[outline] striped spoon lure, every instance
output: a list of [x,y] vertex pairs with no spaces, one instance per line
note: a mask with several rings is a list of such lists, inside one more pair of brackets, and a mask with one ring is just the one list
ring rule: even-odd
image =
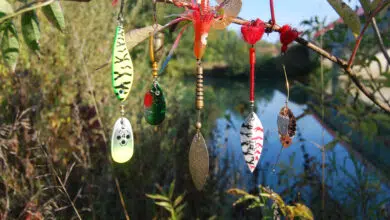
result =
[[255,60],[256,58],[254,44],[260,40],[265,30],[265,26],[263,22],[259,19],[255,20],[257,21],[250,22],[246,24],[241,27],[241,31],[243,38],[247,43],[251,44],[250,53],[250,75],[249,79],[250,83],[250,92],[249,99],[251,107],[251,111],[242,125],[240,131],[240,137],[242,150],[246,164],[252,173],[255,169],[260,159],[263,147],[264,131],[262,124],[256,113],[254,111],[254,104],[255,70]]

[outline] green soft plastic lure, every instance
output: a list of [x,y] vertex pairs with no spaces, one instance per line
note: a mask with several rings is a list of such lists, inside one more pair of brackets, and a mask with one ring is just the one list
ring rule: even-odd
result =
[[133,64],[129,52],[126,45],[125,34],[122,24],[119,24],[116,29],[116,32],[114,40],[112,56],[112,84],[115,94],[120,101],[125,101],[128,96],[130,92],[133,81],[133,73],[134,75]]

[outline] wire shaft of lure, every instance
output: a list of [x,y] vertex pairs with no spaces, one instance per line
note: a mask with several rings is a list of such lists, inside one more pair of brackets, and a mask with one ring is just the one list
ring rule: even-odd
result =
[[158,65],[156,59],[155,61],[154,44],[154,36],[155,32],[151,32],[150,34],[149,41],[149,52],[150,60],[152,63],[152,75],[155,80],[157,80],[158,74]]
[[203,85],[203,69],[201,59],[197,60],[197,73],[196,78],[197,76],[196,87],[196,109],[200,110],[203,109],[204,105],[204,99],[203,94],[204,90]]
[[123,17],[123,13],[124,3],[125,0],[121,0],[120,9],[118,16],[118,21],[122,22]]
[[200,59],[198,59],[197,61],[197,65],[196,84],[196,91],[195,104],[197,111],[197,118],[195,126],[197,130],[197,133],[199,133],[202,125],[201,122],[201,110],[203,109],[204,105],[204,99],[203,94],[204,96],[203,79],[203,69],[202,64]]
[[289,83],[286,71],[285,65],[283,64],[282,63],[285,79],[286,85],[287,95],[286,102],[286,106],[287,106],[289,99],[289,94],[290,96],[289,89]]

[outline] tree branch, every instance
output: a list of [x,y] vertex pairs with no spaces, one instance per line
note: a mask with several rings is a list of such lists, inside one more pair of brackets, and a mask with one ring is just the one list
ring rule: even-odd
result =
[[368,17],[366,22],[358,37],[350,58],[348,62],[348,69],[351,67],[362,39],[364,34],[372,20],[375,16],[387,6],[390,2],[390,1],[382,1],[376,8],[373,12],[374,13],[370,13],[369,17]]
[[[390,115],[390,106],[385,104],[383,101],[378,100],[375,96],[358,78],[356,74],[350,67],[349,62],[352,63],[354,58],[352,55],[348,62],[338,57],[331,54],[315,44],[304,39],[299,36],[295,41],[300,44],[312,50],[322,56],[339,65],[359,89],[362,92],[374,103],[383,110]],[[390,1],[383,1],[374,11],[370,16],[363,29],[360,34],[354,49],[355,55],[361,40],[366,29],[368,25],[372,19],[378,13],[386,6],[390,3]],[[274,32],[279,32],[281,27],[276,24],[266,23],[266,28],[270,29]],[[236,16],[231,22],[240,25],[246,24],[249,21]],[[173,0],[156,0],[156,2],[164,3],[173,4]],[[180,0],[180,4],[184,7],[190,6],[190,3],[186,2],[181,2]]]
[[[3,17],[0,20],[0,24],[4,22],[6,20],[14,17],[29,11],[37,9],[50,4],[54,2],[54,0],[49,0],[45,1],[35,1],[31,3],[16,10],[16,12]],[[35,6],[32,6],[33,5]]]

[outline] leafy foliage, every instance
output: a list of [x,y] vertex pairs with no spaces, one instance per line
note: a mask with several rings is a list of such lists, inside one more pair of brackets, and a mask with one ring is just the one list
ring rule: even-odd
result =
[[0,18],[7,14],[9,14],[13,13],[13,9],[9,2],[5,0],[0,0]]
[[[104,136],[111,132],[109,128],[118,116],[118,104],[113,97],[110,84],[107,80],[108,69],[93,71],[106,62],[110,55],[114,26],[112,22],[116,17],[107,7],[111,7],[109,1],[95,1],[94,4],[80,4],[75,7],[74,3],[64,2],[65,19],[72,34],[62,35],[55,30],[61,29],[61,13],[51,18],[39,9],[29,17],[25,17],[31,42],[36,43],[44,58],[39,62],[19,43],[18,57],[20,65],[13,74],[0,64],[0,78],[4,79],[0,85],[0,134],[1,156],[0,160],[2,176],[0,181],[1,209],[2,213],[13,219],[26,215],[48,218],[58,215],[70,220],[75,214],[65,195],[66,190],[83,218],[91,218],[98,216],[102,218],[111,218],[122,213],[111,177],[116,176],[120,180],[127,208],[134,219],[151,219],[152,215],[165,216],[164,210],[174,211],[176,218],[182,217],[180,213],[203,218],[230,213],[230,208],[220,207],[226,199],[222,190],[228,184],[229,172],[220,169],[210,182],[209,187],[202,193],[191,192],[174,197],[174,189],[180,192],[193,188],[190,178],[184,174],[188,172],[186,160],[188,141],[194,132],[193,123],[193,85],[178,77],[192,74],[195,64],[192,53],[192,29],[185,33],[175,56],[169,66],[167,75],[160,79],[161,84],[168,95],[169,111],[163,125],[157,128],[148,126],[142,117],[142,96],[149,86],[150,70],[146,44],[137,43],[131,52],[138,73],[135,80],[139,82],[132,92],[133,97],[125,104],[132,107],[126,114],[134,125],[136,151],[134,159],[127,165],[110,165],[106,151],[107,147]],[[211,68],[233,64],[235,69],[227,68],[229,77],[247,71],[247,49],[234,31],[222,32],[217,31],[210,33],[205,65],[209,64]],[[210,130],[216,118],[224,114],[222,106],[235,103],[234,100],[241,100],[240,109],[248,109],[242,97],[247,97],[246,90],[241,86],[235,88],[236,94],[226,89],[217,90],[207,85],[205,90],[207,122],[203,124],[204,130]],[[129,1],[125,11],[125,30],[133,30],[151,23],[151,5],[141,0]],[[354,120],[367,117],[371,122],[359,121],[354,123],[354,128],[363,128],[372,131],[373,137],[382,131],[377,122],[381,120],[386,121],[388,117],[371,111],[366,115],[367,109],[360,105],[344,109],[348,104],[343,103],[340,112],[349,114]],[[153,191],[152,183],[175,178],[173,190],[164,190],[157,194],[149,194],[157,206],[162,207],[159,213],[145,201],[144,194]],[[23,22],[16,22],[22,17],[14,17],[0,25],[3,46],[6,29],[12,20],[16,26],[15,30],[23,30]],[[260,201],[250,208],[259,207],[266,209],[265,197],[250,194],[245,197],[246,202]],[[160,15],[179,13],[174,7],[159,8],[159,22],[164,23],[168,19]],[[0,0],[0,17],[14,13],[12,8],[5,0]],[[14,68],[16,51],[8,58],[3,54],[4,63]],[[167,49],[174,39],[173,33],[166,32]],[[300,213],[305,212],[298,202],[293,209]],[[43,144],[47,152],[48,161],[41,150]],[[56,29],[50,28],[43,14]],[[65,191],[60,185],[58,179],[65,183]],[[200,209],[186,209],[184,204]],[[265,91],[267,98],[271,99],[270,91]],[[285,207],[285,213],[296,213]],[[215,152],[210,154],[215,161],[217,156]],[[186,199],[185,195],[191,195],[194,200]],[[60,178],[55,178],[54,167]],[[259,48],[271,46],[258,44]],[[86,15],[94,21],[85,19]],[[212,164],[212,171],[217,166]]]
[[[14,25],[12,20],[14,19],[12,6],[5,0],[1,0],[0,5],[0,18],[6,15],[13,15],[6,20],[4,20],[0,26],[0,36],[3,34],[4,43],[2,43],[2,55],[5,63],[12,73],[14,72],[17,64],[20,51],[18,46],[20,45],[17,30]],[[33,11],[34,4],[39,4],[39,2],[29,3],[25,2],[25,6],[21,8],[26,11],[20,15],[20,25],[24,41],[30,50],[31,50],[40,57],[40,37],[41,39],[40,20],[35,9]],[[63,32],[65,29],[65,19],[60,2],[57,0],[50,4],[42,7],[41,9],[43,13],[54,27]],[[20,11],[22,9],[18,9],[16,12]]]
[[260,193],[256,196],[248,193],[240,189],[232,188],[227,191],[228,193],[237,196],[241,197],[232,205],[235,205],[249,201],[250,201],[248,208],[249,209],[260,207],[264,207],[266,204],[268,199],[272,200],[272,209],[277,210],[281,215],[289,218],[290,219],[298,218],[301,219],[310,219],[310,220],[314,219],[313,215],[310,209],[306,206],[300,203],[297,203],[293,205],[286,205],[282,198],[276,193],[271,190],[270,189],[260,185]]
[[181,194],[175,198],[173,197],[174,193],[175,185],[175,181],[171,181],[173,182],[170,185],[169,190],[170,191],[166,192],[158,185],[156,186],[159,190],[161,194],[146,194],[147,197],[154,200],[154,203],[159,206],[162,207],[168,211],[169,211],[171,216],[170,219],[174,220],[183,218],[183,214],[184,209],[187,205],[184,201],[183,203],[186,193]]
[[30,11],[23,14],[22,13],[21,19],[21,23],[22,31],[25,42],[30,49],[34,52],[38,54],[40,49],[39,43],[40,35],[40,30],[38,18],[35,11]]
[[348,5],[341,0],[327,0],[329,3],[344,21],[352,31],[355,37],[357,37],[359,35],[361,26],[359,17],[358,16]]
[[1,41],[1,51],[3,56],[3,60],[6,66],[13,72],[15,71],[16,66],[19,55],[19,44],[18,37],[15,26],[12,22],[8,22],[7,25],[4,29],[3,37]]
[[65,30],[65,20],[62,8],[60,3],[59,0],[56,0],[51,4],[43,7],[42,10],[45,15],[52,25],[62,32],[66,31]]

